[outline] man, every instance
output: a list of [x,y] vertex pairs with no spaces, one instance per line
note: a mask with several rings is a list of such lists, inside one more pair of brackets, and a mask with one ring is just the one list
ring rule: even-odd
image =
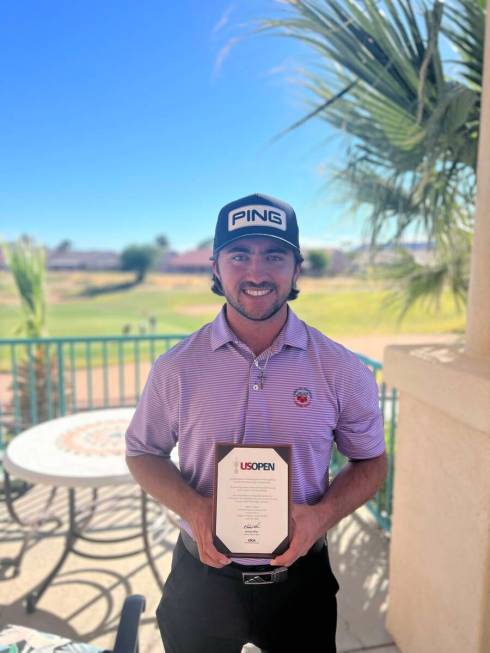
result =
[[[227,300],[218,317],[156,360],[127,433],[127,462],[132,474],[144,490],[182,517],[182,528],[157,616],[166,653],[239,653],[247,641],[270,653],[315,651],[335,652],[337,582],[330,568],[324,533],[376,493],[386,475],[383,427],[378,405],[377,386],[371,373],[353,353],[299,320],[286,303],[296,297],[301,261],[295,212],[287,203],[264,195],[251,195],[228,204],[219,212],[214,241],[213,264],[213,290]],[[292,448],[292,484],[291,538],[289,548],[273,560],[229,559],[214,547],[212,535],[212,504],[215,442],[251,445],[291,444]],[[333,442],[351,460],[328,487],[328,469]],[[178,445],[179,470],[169,461],[170,451]],[[250,570],[257,584],[247,585]]]

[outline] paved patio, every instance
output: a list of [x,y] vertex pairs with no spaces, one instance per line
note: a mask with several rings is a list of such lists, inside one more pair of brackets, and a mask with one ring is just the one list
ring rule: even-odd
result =
[[[53,567],[63,548],[63,530],[66,523],[66,490],[60,490],[50,509],[63,520],[62,526],[48,520],[40,529],[44,537],[33,536],[28,540],[18,573],[4,561],[16,557],[21,551],[25,536],[32,529],[15,526],[8,516],[4,503],[0,504],[0,558],[5,562],[0,568],[0,624],[16,623],[56,633],[109,648],[113,645],[119,611],[126,596],[134,592],[146,596],[147,606],[140,629],[140,653],[162,653],[163,649],[153,616],[160,597],[160,592],[143,553],[122,559],[100,560],[69,556],[63,568],[39,602],[37,609],[33,614],[26,614],[22,600]],[[330,554],[333,568],[341,587],[338,596],[339,612],[338,653],[351,653],[368,650],[372,653],[396,653],[398,649],[384,627],[388,587],[388,541],[366,509],[360,509],[333,529],[329,535]],[[112,536],[138,532],[139,494],[135,488],[124,489],[125,498],[116,512],[111,501],[120,489],[106,489],[99,510],[90,523],[91,530],[105,528],[108,524],[117,531]],[[165,579],[170,564],[172,547],[177,535],[176,529],[168,525],[162,529],[161,524],[157,529],[159,536],[152,548],[161,576]],[[16,502],[22,518],[34,520],[41,515],[48,493],[48,488],[37,487]],[[113,555],[139,547],[138,538],[131,542],[117,545],[80,543],[79,548],[88,553],[109,553]],[[249,653],[259,650],[248,644],[244,649]],[[83,496],[89,501],[88,489]]]

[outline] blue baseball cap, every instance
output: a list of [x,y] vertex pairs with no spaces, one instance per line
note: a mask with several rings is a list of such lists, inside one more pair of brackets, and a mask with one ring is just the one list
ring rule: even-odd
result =
[[253,236],[266,236],[280,240],[292,248],[295,253],[300,257],[299,238],[298,226],[295,211],[290,205],[276,198],[257,193],[238,199],[227,204],[220,210],[216,226],[213,248],[213,259],[223,247],[238,239]]

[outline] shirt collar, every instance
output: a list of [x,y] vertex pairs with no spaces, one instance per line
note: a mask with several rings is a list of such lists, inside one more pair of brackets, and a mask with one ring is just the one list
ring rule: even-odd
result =
[[[285,346],[289,346],[305,350],[307,349],[307,333],[305,325],[288,306],[288,317],[286,322],[273,344],[272,353],[277,353]],[[210,340],[213,351],[230,342],[240,345],[240,341],[227,322],[226,315],[225,304],[211,325],[211,333]]]
[[273,347],[278,351],[287,345],[296,348],[306,350],[308,337],[305,323],[299,319],[288,305],[288,317],[286,323],[276,339]]
[[211,346],[214,352],[220,347],[230,342],[238,344],[239,340],[230,327],[226,318],[225,304],[214,320],[211,324]]

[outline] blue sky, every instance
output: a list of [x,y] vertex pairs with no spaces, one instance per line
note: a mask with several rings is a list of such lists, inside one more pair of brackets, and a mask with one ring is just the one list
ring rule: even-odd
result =
[[325,168],[339,161],[346,144],[318,120],[271,144],[272,138],[308,111],[301,87],[293,82],[294,68],[312,57],[292,41],[270,36],[243,37],[225,57],[227,43],[236,36],[246,36],[251,30],[241,27],[258,18],[271,16],[277,5],[271,0],[180,0],[83,0],[6,0],[0,4],[0,40],[2,44],[0,102],[0,236],[9,240],[27,232],[51,247],[66,237],[78,248],[121,248],[132,242],[150,242],[159,232],[167,235],[174,249],[183,250],[212,235],[217,214],[222,204],[255,191],[278,196],[295,206],[304,244],[336,244],[360,239],[361,223],[348,216],[333,192],[325,189]]

